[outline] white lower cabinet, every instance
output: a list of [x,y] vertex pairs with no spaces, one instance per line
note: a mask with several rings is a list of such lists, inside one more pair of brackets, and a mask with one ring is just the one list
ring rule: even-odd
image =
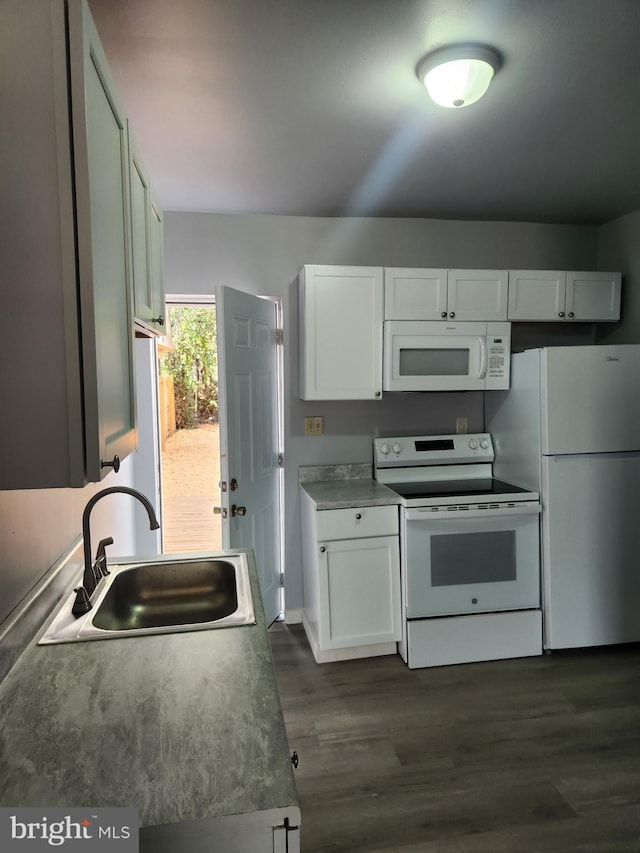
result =
[[329,510],[317,510],[308,495],[302,490],[302,516],[304,595],[303,624],[317,663],[330,661],[395,653],[397,641],[401,639],[400,568],[399,562],[398,506],[379,506]]

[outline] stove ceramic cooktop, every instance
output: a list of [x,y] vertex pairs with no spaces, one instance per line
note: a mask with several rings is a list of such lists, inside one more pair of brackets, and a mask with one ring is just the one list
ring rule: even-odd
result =
[[539,493],[490,477],[473,479],[384,484],[389,488],[401,496],[406,505],[410,504],[414,506],[425,505],[471,503],[502,503],[538,499]]

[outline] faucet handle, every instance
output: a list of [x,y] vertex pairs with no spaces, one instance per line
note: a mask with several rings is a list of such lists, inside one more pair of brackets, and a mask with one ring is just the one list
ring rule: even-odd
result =
[[97,575],[96,582],[110,573],[107,568],[106,547],[113,544],[114,539],[111,537],[100,540],[97,547],[94,566],[94,570]]

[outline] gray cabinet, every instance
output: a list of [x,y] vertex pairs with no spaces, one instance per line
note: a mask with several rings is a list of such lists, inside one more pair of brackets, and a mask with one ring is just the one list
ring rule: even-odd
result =
[[82,486],[89,481],[98,481],[136,447],[133,371],[133,330],[130,282],[131,260],[127,122],[85,0],[42,2],[35,0],[7,0],[2,6],[3,51],[0,56],[0,83],[3,107],[3,168],[6,176],[1,197],[4,248],[2,259],[4,324],[1,355],[9,377],[2,392],[4,416],[0,422],[0,489]]
[[153,196],[150,179],[134,140],[130,125],[129,128],[129,167],[132,257],[132,284],[134,299],[134,316],[137,321],[154,331],[163,332],[165,320],[164,292],[163,235],[162,213]]
[[165,319],[166,310],[165,301],[164,264],[163,213],[152,193],[150,201],[149,213],[150,253],[150,268],[153,312],[152,317],[152,325],[159,333],[164,333],[166,320]]

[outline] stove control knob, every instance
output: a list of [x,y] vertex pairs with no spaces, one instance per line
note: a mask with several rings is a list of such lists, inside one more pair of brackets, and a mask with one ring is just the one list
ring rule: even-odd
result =
[[401,452],[402,448],[400,444],[396,443],[395,443],[392,448],[394,453],[397,454],[398,454]]
[[390,448],[389,448],[388,444],[384,443],[380,446],[380,453],[386,456],[389,452]]
[[478,443],[476,439],[470,439],[468,443],[469,448],[472,450],[477,450],[478,446]]
[[489,448],[489,443],[488,439],[484,438],[486,439],[481,439],[480,443],[480,447],[485,450]]

